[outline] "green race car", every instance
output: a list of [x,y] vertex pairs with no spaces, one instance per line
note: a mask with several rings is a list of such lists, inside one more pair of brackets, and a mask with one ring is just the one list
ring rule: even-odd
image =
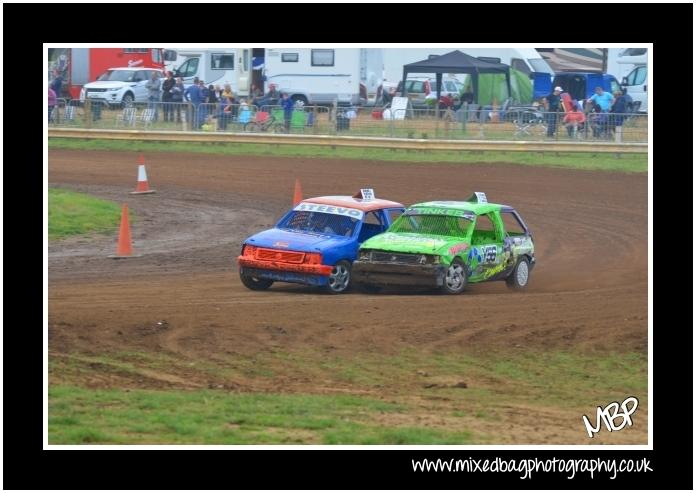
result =
[[522,290],[528,286],[530,272],[535,264],[533,236],[516,210],[510,206],[488,203],[485,193],[477,192],[465,201],[432,201],[413,205],[383,233],[373,237],[362,244],[352,268],[353,282],[372,291],[386,285],[436,287],[448,294],[460,294],[469,283],[485,281],[504,280],[511,289]]

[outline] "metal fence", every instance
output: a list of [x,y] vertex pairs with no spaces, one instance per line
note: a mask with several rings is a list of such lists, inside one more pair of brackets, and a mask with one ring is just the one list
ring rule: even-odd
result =
[[110,106],[97,100],[69,101],[60,99],[50,111],[49,126],[106,129],[126,128],[177,131],[278,133],[436,139],[513,140],[600,141],[646,143],[648,139],[648,122],[646,114],[584,113],[580,116],[563,113],[549,113],[532,106],[500,109],[464,105],[456,111],[452,109],[410,109],[393,111],[387,107],[335,107],[297,105],[291,113],[278,106],[265,106],[261,108],[248,104],[202,104],[158,102],[134,104],[128,107]]

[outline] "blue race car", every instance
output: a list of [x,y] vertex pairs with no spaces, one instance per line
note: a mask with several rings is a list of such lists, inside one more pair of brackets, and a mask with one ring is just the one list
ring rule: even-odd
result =
[[392,222],[404,212],[404,205],[383,199],[376,199],[371,189],[364,189],[354,196],[324,196],[303,200],[281,218],[274,228],[255,234],[244,241],[241,254],[237,257],[241,282],[251,290],[266,290],[276,281],[321,286],[330,293],[340,293],[349,288],[351,279],[351,267],[362,242],[386,230]]

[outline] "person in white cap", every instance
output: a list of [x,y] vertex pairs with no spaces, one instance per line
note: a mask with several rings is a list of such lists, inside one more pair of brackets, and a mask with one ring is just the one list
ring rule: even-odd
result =
[[552,93],[545,97],[543,101],[546,112],[547,126],[548,124],[547,137],[553,137],[556,131],[557,121],[557,114],[560,108],[561,100],[560,95],[564,90],[558,85]]

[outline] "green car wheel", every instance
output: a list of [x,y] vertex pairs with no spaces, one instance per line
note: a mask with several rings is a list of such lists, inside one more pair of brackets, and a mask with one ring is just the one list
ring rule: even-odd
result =
[[529,281],[529,263],[526,257],[521,257],[515,267],[506,280],[506,283],[509,288],[515,290],[525,290]]
[[460,294],[466,288],[467,282],[467,276],[465,267],[461,260],[456,257],[448,268],[445,274],[442,287],[442,292],[446,294]]

